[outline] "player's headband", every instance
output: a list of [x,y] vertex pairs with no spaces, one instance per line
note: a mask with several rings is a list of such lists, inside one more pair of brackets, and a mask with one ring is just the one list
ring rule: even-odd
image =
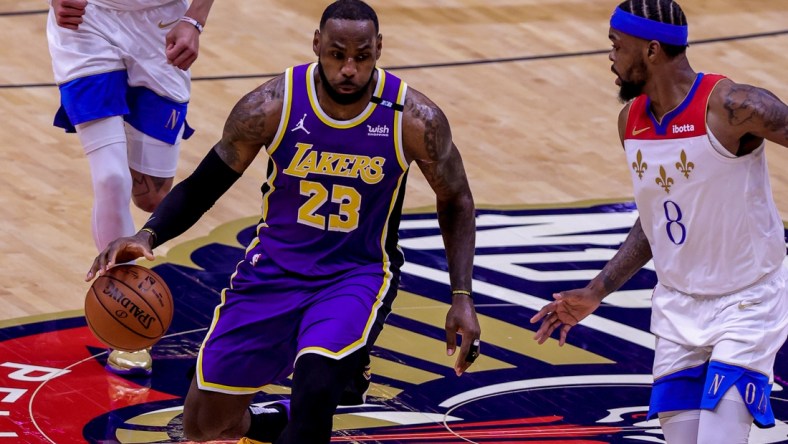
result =
[[688,42],[688,27],[686,26],[668,24],[655,21],[629,13],[617,7],[610,19],[610,26],[614,29],[641,39],[652,40],[667,44],[679,46],[687,46]]

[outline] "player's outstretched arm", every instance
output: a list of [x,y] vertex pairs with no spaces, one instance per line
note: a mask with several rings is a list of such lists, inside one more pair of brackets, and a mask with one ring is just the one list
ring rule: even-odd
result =
[[143,256],[153,260],[152,249],[187,230],[230,188],[252,162],[262,147],[270,143],[276,133],[281,114],[284,85],[284,76],[279,76],[246,95],[235,106],[226,122],[221,140],[213,147],[190,176],[176,186],[164,199],[140,231],[131,237],[123,237],[113,241],[96,258],[86,276],[87,281],[116,264],[130,261]]
[[583,288],[560,292],[553,295],[555,301],[547,304],[535,315],[531,318],[530,323],[543,322],[533,337],[540,344],[545,342],[556,329],[560,328],[560,334],[559,345],[564,345],[569,330],[594,311],[601,303],[604,297],[617,290],[653,257],[650,246],[638,218],[624,242],[614,256],[605,266],[602,271]]
[[735,83],[729,80],[722,80],[709,101],[709,126],[724,145],[737,148],[749,138],[758,137],[788,147],[788,106],[768,90],[749,85]]
[[446,318],[447,354],[454,355],[456,347],[456,337],[459,332],[463,337],[460,353],[455,363],[455,371],[459,376],[471,365],[476,355],[469,356],[470,347],[480,336],[480,328],[470,293],[475,245],[475,209],[473,199],[459,151],[452,141],[451,129],[444,113],[424,95],[410,88],[405,103],[403,125],[403,137],[405,153],[409,160],[415,161],[436,194],[438,219],[446,250],[450,277],[451,289],[462,291],[452,294],[452,305]]

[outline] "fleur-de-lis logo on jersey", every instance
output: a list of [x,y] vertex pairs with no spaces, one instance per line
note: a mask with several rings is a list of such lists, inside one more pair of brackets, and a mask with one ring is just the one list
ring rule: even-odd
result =
[[632,162],[632,167],[634,171],[638,174],[639,179],[642,179],[644,172],[647,170],[648,166],[646,162],[643,162],[641,150],[638,150],[636,154],[636,162]]
[[695,165],[692,161],[688,162],[686,154],[683,149],[680,154],[680,162],[676,162],[675,167],[686,177],[684,178],[689,178],[690,172],[694,169]]
[[671,185],[672,186],[674,182],[673,178],[667,177],[666,171],[663,166],[660,166],[660,177],[656,178],[656,183],[660,186],[669,194]]

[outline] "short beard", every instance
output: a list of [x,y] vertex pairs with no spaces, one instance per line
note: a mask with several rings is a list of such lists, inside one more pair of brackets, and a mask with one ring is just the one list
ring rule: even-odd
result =
[[641,60],[634,64],[627,72],[627,77],[631,79],[635,77],[634,73],[640,73],[641,80],[637,81],[625,81],[614,69],[614,71],[618,76],[621,83],[618,96],[620,101],[624,103],[628,102],[642,94],[646,81],[643,79],[647,69],[644,62]]
[[340,105],[348,105],[356,103],[360,101],[366,93],[374,77],[375,69],[373,69],[369,79],[365,85],[356,92],[352,93],[341,93],[332,87],[322,67],[322,64],[318,60],[318,70],[322,85],[331,100]]
[[620,89],[618,95],[619,100],[623,103],[626,103],[639,96],[643,93],[644,83],[626,82],[621,79],[621,84]]

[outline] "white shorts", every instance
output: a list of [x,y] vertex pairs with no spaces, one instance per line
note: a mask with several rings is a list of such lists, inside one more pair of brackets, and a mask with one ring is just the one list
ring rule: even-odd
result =
[[162,6],[134,11],[127,11],[104,8],[91,3],[87,5],[84,21],[76,31],[58,26],[50,9],[47,32],[54,74],[61,96],[61,107],[55,118],[55,125],[73,133],[76,125],[103,118],[120,115],[131,125],[143,133],[169,144],[179,143],[181,132],[186,139],[191,135],[191,128],[184,127],[190,91],[190,73],[167,63],[165,52],[165,37],[187,9],[186,0],[175,0]]
[[58,26],[54,17],[54,11],[50,9],[47,27],[47,33],[55,80],[58,85],[86,76],[122,70],[127,70],[129,86],[144,86],[159,95],[181,103],[189,101],[190,92],[190,73],[168,64],[165,53],[165,38],[167,34],[183,15],[188,7],[186,0],[175,0],[159,7],[133,11],[126,11],[104,8],[91,3],[87,5],[83,22],[76,31]]
[[765,375],[772,381],[774,361],[788,334],[788,292],[786,288],[788,270],[782,266],[755,284],[741,291],[723,296],[693,296],[669,289],[659,284],[655,288],[652,299],[651,331],[658,337],[653,372],[656,379],[679,370],[697,366],[711,360],[756,371]]
[[786,289],[787,269],[782,266],[751,286],[735,293],[721,296],[692,296],[658,284],[653,292],[651,330],[657,337],[653,370],[655,379],[650,403],[649,418],[660,412],[678,410],[713,409],[730,388],[738,390],[758,426],[767,427],[775,424],[770,401],[771,386],[774,378],[773,369],[777,353],[785,342],[788,331],[788,293]]

